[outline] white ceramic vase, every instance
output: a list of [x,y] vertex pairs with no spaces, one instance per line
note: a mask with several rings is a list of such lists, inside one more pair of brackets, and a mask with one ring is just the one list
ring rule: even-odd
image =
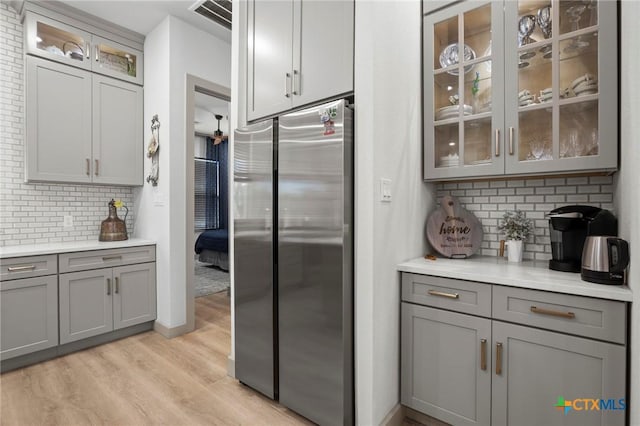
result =
[[522,262],[523,252],[523,240],[506,240],[508,260],[510,262]]

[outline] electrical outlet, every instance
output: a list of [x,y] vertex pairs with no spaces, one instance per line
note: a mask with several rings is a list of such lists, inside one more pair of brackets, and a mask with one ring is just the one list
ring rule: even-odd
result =
[[69,215],[65,215],[63,221],[63,226],[64,228],[68,228],[73,227],[73,216]]

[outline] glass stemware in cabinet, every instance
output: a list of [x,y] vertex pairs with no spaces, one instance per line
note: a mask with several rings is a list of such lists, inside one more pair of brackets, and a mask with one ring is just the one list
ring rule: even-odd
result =
[[598,101],[587,101],[563,105],[560,107],[560,149],[559,153],[561,158],[589,157],[599,154],[599,139],[597,126],[598,120]]
[[472,119],[465,121],[464,126],[464,165],[471,165],[471,166],[487,164],[491,162],[491,141],[492,121],[490,116],[486,118]]
[[437,126],[435,127],[434,142],[434,167],[439,168],[458,167],[460,162],[459,151],[459,126],[457,122],[456,123]]
[[553,160],[552,129],[552,108],[543,108],[534,110],[519,112],[518,157],[518,161],[530,161]]
[[562,34],[573,32],[598,25],[598,4],[597,0],[577,0],[569,1],[565,0],[560,2],[559,3],[560,10],[559,17],[560,21],[559,26],[561,35]]

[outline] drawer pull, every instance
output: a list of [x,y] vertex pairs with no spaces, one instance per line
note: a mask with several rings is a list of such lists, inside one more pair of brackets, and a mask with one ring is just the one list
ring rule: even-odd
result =
[[553,316],[561,317],[570,319],[574,319],[576,315],[572,312],[564,312],[552,310],[541,308],[539,308],[535,306],[531,306],[530,311],[534,313]]
[[487,340],[485,339],[481,339],[480,343],[481,359],[481,370],[487,370],[487,352],[486,354],[487,348]]
[[498,376],[502,374],[502,353],[503,347],[502,343],[496,343],[496,367],[495,372]]
[[33,270],[37,267],[34,265],[25,265],[27,266],[22,266],[8,267],[8,271],[11,272],[17,272],[24,271]]
[[437,296],[442,297],[454,299],[459,299],[459,294],[457,293],[450,293],[442,292],[434,290],[428,290],[428,294],[433,296]]
[[106,280],[107,284],[107,295],[111,295],[111,279],[107,278]]
[[495,156],[498,157],[500,156],[500,129],[495,129]]
[[119,278],[117,277],[113,278],[115,279],[115,294],[118,294],[119,292]]
[[118,260],[122,258],[122,255],[115,255],[111,256],[106,256],[102,257],[102,260],[105,261]]

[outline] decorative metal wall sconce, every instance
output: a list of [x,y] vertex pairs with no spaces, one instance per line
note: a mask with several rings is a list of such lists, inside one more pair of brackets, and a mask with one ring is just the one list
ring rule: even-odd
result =
[[160,123],[157,114],[152,117],[151,123],[151,130],[152,136],[151,136],[147,150],[147,157],[151,158],[152,160],[151,172],[149,176],[147,176],[146,181],[152,183],[153,186],[157,186],[158,178],[159,174],[158,165],[159,160],[158,156],[159,152],[159,133]]

